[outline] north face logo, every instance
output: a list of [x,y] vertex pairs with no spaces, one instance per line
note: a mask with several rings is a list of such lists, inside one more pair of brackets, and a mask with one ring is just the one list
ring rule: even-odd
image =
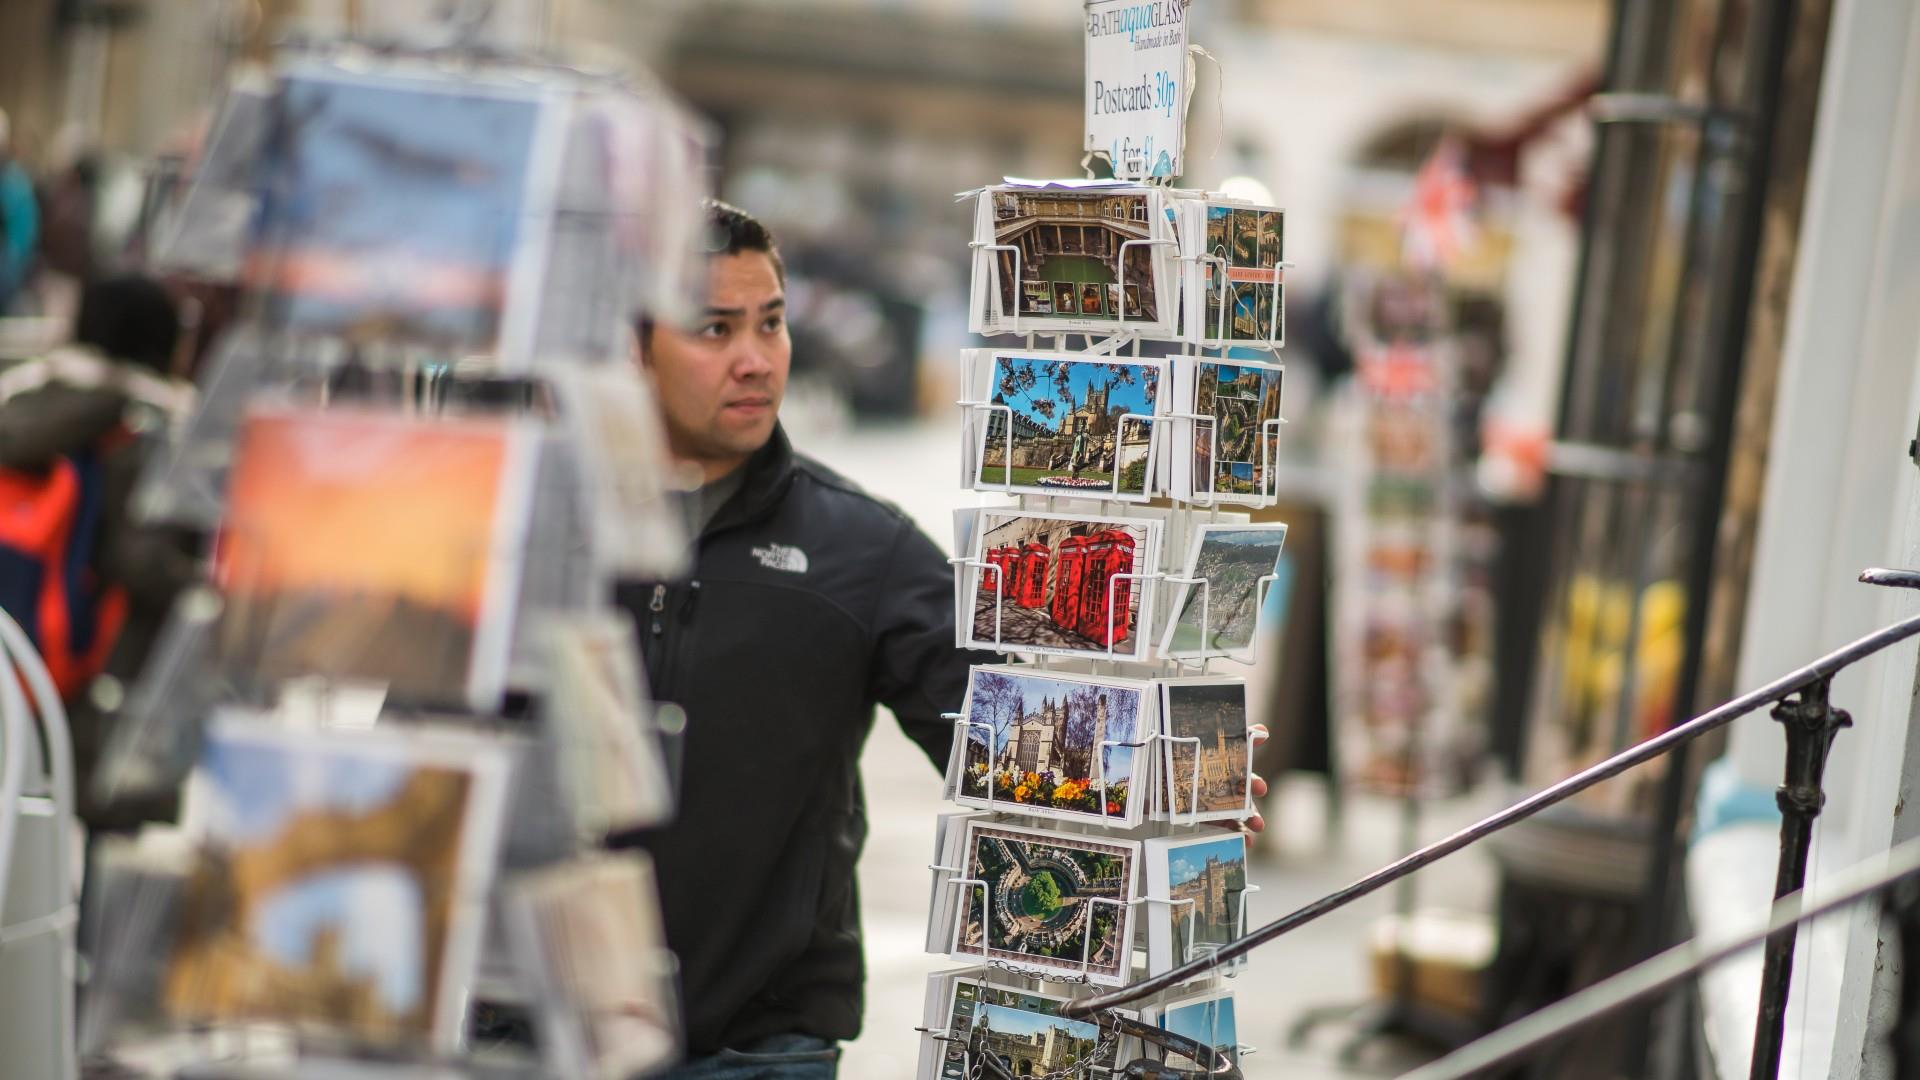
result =
[[807,573],[810,565],[807,554],[799,548],[787,545],[774,544],[761,547],[752,548],[752,553],[765,568],[799,574]]

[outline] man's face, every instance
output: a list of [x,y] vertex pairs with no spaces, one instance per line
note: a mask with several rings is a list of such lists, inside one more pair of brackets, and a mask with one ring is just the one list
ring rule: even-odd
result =
[[665,420],[670,447],[677,457],[701,465],[707,482],[726,474],[769,441],[775,423],[789,370],[791,347],[785,316],[785,294],[770,258],[763,252],[747,251],[709,258],[709,308],[691,331],[657,324],[645,345],[643,361],[652,375]]

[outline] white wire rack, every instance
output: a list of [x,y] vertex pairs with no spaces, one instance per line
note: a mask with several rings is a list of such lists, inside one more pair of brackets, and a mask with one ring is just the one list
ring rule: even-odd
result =
[[74,992],[76,971],[77,881],[71,866],[73,827],[73,776],[67,717],[51,676],[23,629],[0,610],[0,716],[0,1003],[0,1046],[6,1049],[5,1075],[77,1080]]

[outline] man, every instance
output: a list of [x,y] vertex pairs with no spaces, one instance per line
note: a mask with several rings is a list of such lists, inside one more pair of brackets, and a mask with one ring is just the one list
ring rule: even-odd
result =
[[940,550],[899,511],[792,450],[777,421],[790,361],[782,264],[767,229],[735,208],[715,203],[708,212],[717,239],[709,263],[708,309],[692,329],[642,325],[642,361],[656,388],[672,453],[701,472],[703,487],[687,496],[698,541],[694,569],[683,583],[622,585],[618,598],[635,616],[653,696],[686,709],[678,819],[670,826],[636,838],[657,860],[668,939],[680,962],[689,1061],[674,1078],[832,1078],[840,1042],[860,1031],[864,971],[853,870],[867,831],[857,763],[877,703],[887,704],[907,732],[943,770],[954,730],[940,714],[960,709],[973,656],[954,648],[952,574]]
[[955,649],[952,572],[938,548],[899,511],[793,450],[776,421],[790,361],[782,263],[767,229],[737,208],[712,203],[707,309],[694,327],[640,326],[642,362],[655,387],[673,455],[700,472],[702,486],[687,497],[697,539],[694,568],[686,582],[622,585],[617,597],[636,619],[653,696],[686,709],[678,818],[667,828],[615,839],[647,847],[656,861],[668,940],[679,960],[689,1061],[668,1080],[831,1080],[842,1042],[860,1032],[864,967],[853,872],[867,831],[857,762],[878,702],[891,708],[904,730],[943,772],[954,733],[944,714],[962,707],[970,664],[999,658]]

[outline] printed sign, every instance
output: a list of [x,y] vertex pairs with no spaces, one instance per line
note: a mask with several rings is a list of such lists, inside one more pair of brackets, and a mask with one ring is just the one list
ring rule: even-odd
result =
[[1188,91],[1187,68],[1188,39],[1187,0],[1088,0],[1086,7],[1086,150],[1107,154],[1117,179],[1171,178],[1180,175]]

